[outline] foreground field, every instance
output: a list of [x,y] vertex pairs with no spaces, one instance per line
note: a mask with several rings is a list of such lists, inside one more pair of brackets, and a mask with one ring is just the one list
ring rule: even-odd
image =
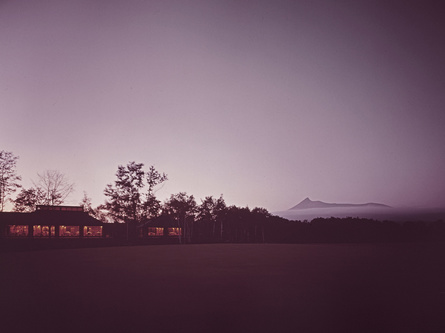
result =
[[254,244],[213,244],[209,245],[177,245],[56,250],[0,254],[0,299],[1,331],[8,332],[303,332],[444,332],[445,294],[445,246],[432,244],[296,245]]

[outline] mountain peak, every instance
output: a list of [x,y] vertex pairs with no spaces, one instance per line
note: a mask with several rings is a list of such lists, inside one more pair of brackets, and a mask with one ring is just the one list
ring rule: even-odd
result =
[[305,198],[305,199],[295,206],[290,209],[297,209],[316,208],[320,208],[322,205],[323,207],[325,203],[324,203],[320,201],[313,201],[308,197]]
[[345,207],[381,207],[379,208],[387,207],[391,207],[386,205],[377,203],[354,204],[347,204],[327,203],[320,201],[313,201],[307,197],[305,199],[295,206],[289,209],[292,210],[300,209],[319,208],[324,208]]

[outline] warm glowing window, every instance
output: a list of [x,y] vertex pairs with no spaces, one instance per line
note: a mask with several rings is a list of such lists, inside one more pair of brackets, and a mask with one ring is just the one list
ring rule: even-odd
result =
[[9,236],[16,237],[23,237],[28,236],[28,226],[26,225],[9,225]]
[[59,228],[59,236],[62,237],[78,237],[79,235],[79,230],[80,230],[79,226],[62,226],[62,224]]
[[156,237],[157,236],[163,236],[164,232],[164,228],[160,227],[149,227],[148,230],[148,236]]
[[179,236],[181,233],[181,228],[177,228],[176,226],[176,228],[172,227],[173,228],[168,228],[168,235],[171,236]]
[[36,237],[50,237],[48,236],[54,237],[55,235],[55,227],[53,226],[48,226],[34,225],[33,228],[33,236]]
[[83,228],[84,233],[84,237],[101,237],[102,235],[102,226],[84,226],[84,230]]

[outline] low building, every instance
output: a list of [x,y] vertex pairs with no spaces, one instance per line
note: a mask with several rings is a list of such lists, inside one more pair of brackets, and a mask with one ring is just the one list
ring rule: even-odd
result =
[[178,227],[178,223],[171,217],[167,215],[162,215],[158,217],[147,221],[138,227],[139,231],[139,236],[143,238],[178,238],[180,241],[182,234],[182,228]]
[[51,206],[41,205],[36,207],[36,211],[29,213],[7,212],[0,213],[0,237],[5,238],[44,238],[48,239],[55,238],[63,239],[82,238],[101,238],[103,235],[103,223],[89,215],[84,211],[82,206]]

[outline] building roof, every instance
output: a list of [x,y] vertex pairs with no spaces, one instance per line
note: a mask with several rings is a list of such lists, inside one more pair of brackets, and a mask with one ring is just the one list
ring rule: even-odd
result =
[[167,215],[162,215],[160,216],[146,221],[137,227],[177,227],[179,226],[177,221],[171,216]]
[[36,211],[69,211],[84,212],[83,206],[61,206],[41,205],[37,205],[36,207]]
[[83,211],[83,206],[38,206],[37,210],[30,213],[8,212],[4,212],[0,213],[0,224],[3,225],[87,225],[102,225],[103,223]]

